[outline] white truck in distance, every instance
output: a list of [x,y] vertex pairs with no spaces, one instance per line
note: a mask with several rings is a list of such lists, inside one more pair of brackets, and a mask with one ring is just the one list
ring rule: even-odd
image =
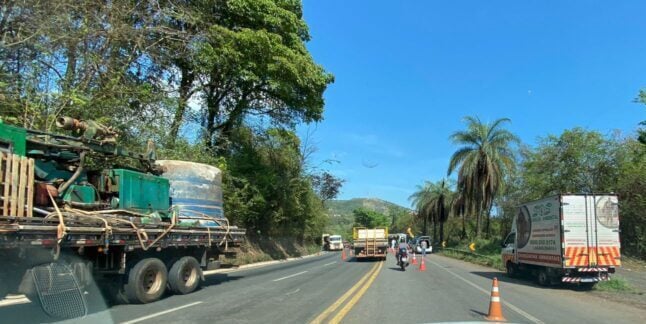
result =
[[609,273],[614,273],[616,267],[621,265],[619,231],[618,198],[614,194],[562,194],[527,203],[520,206],[513,220],[511,232],[502,244],[502,260],[507,270],[507,274],[512,277],[522,272],[531,273],[541,286],[559,282],[579,283],[586,288],[592,288],[597,282],[609,279]]
[[331,235],[329,238],[329,251],[339,251],[343,250],[343,246],[342,237],[341,235]]

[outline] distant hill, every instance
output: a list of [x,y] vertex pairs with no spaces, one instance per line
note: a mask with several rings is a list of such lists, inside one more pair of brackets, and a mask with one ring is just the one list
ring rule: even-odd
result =
[[396,215],[407,214],[412,211],[408,208],[403,207],[394,203],[374,198],[356,198],[348,200],[335,200],[327,201],[325,204],[330,220],[326,232],[342,234],[346,235],[351,232],[351,228],[354,222],[353,210],[360,208],[364,208],[381,213],[391,218]]
[[411,210],[394,203],[374,198],[355,198],[348,200],[335,200],[327,201],[325,205],[330,217],[335,217],[352,216],[352,211],[361,207],[381,213],[387,216],[391,216],[400,212],[410,212]]

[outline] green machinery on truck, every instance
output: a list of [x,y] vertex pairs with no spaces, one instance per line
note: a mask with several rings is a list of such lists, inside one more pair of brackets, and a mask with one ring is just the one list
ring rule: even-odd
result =
[[[220,170],[212,166],[182,161],[157,161],[153,142],[149,142],[145,153],[133,153],[116,144],[117,134],[113,129],[95,122],[62,117],[56,120],[57,126],[73,134],[66,135],[41,132],[0,123],[0,274],[0,299],[9,293],[23,293],[30,299],[41,304],[49,315],[63,318],[83,315],[86,310],[84,286],[95,283],[107,295],[123,302],[146,303],[156,301],[168,290],[173,293],[188,294],[198,288],[203,279],[202,270],[218,267],[221,257],[233,258],[246,232],[229,224],[223,213]],[[81,302],[81,307],[54,307],[65,303]],[[51,278],[69,278],[58,282]]]

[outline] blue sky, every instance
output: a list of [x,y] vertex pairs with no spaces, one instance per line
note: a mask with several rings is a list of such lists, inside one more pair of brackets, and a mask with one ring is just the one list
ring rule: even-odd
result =
[[308,46],[315,60],[336,76],[336,81],[326,92],[325,120],[321,123],[299,126],[299,133],[319,148],[313,157],[313,164],[329,170],[346,180],[340,199],[359,197],[374,197],[409,206],[407,198],[422,181],[439,179],[445,176],[449,158],[456,147],[447,139],[451,133],[463,127],[462,116],[475,115],[486,121],[508,116],[513,122],[507,127],[519,136],[524,143],[534,145],[538,138],[578,126],[608,134],[618,130],[625,134],[632,134],[640,121],[646,119],[646,108],[633,102],[640,88],[646,88],[646,1],[392,1],[304,0],[304,14],[313,38]]

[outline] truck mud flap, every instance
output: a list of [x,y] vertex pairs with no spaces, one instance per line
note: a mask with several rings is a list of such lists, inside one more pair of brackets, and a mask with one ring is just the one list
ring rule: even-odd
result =
[[45,265],[37,266],[31,269],[31,273],[35,289],[41,306],[44,312],[53,318],[62,319],[69,319],[87,316],[88,308],[84,293],[71,267],[63,263],[51,263]]

